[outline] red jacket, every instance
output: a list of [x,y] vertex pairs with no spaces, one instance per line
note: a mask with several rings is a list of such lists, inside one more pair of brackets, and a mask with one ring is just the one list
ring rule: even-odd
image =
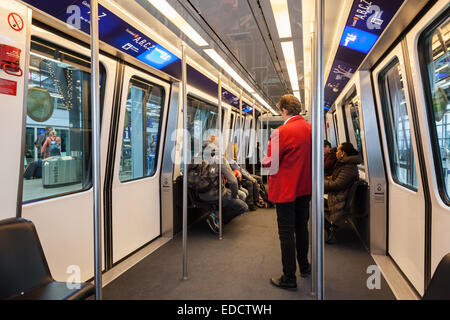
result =
[[285,124],[281,126],[273,132],[270,138],[267,155],[263,159],[263,166],[269,168],[269,175],[268,195],[269,201],[276,203],[293,202],[297,197],[305,195],[311,195],[312,182],[311,125],[301,116],[295,116]]

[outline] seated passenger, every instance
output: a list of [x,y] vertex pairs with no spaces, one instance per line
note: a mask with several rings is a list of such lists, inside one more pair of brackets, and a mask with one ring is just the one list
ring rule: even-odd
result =
[[[223,186],[225,186],[225,179],[227,183],[227,187],[223,187],[222,193],[223,219],[222,221],[224,225],[231,221],[235,217],[249,210],[248,207],[243,200],[246,196],[244,192],[240,191],[238,182],[226,159],[222,156],[222,161],[221,166]],[[205,144],[203,148],[205,161],[211,163],[218,163],[217,147],[215,144],[215,136],[212,135]],[[207,202],[213,202],[218,201],[219,188],[212,188],[207,192],[199,194],[200,200]],[[218,214],[213,213],[207,218],[207,222],[213,232],[218,233],[219,231],[218,218]],[[207,154],[205,158],[205,153]]]
[[[247,211],[248,207],[244,201],[240,199],[237,192],[235,193],[230,189],[223,187],[222,190],[222,201],[223,213],[222,220],[224,226],[231,221],[231,220]],[[218,202],[219,198],[219,192],[218,188],[212,188],[207,192],[199,194],[199,198],[203,201],[208,202]],[[213,212],[207,217],[206,221],[209,226],[214,233],[219,233],[219,214]]]
[[324,144],[324,177],[331,176],[333,172],[333,170],[337,160],[336,155],[336,148],[332,148],[331,143],[325,139]]
[[357,150],[355,150],[352,144],[348,142],[343,142],[337,149],[336,155],[337,159],[332,175],[325,178],[324,185],[324,192],[328,194],[328,199],[325,204],[328,208],[329,213],[328,222],[326,219],[326,226],[328,230],[328,236],[326,242],[331,244],[335,239],[336,227],[335,222],[342,216],[344,207],[350,190],[354,182],[358,180],[359,174],[357,164],[361,163],[361,158]]
[[[240,172],[242,177],[241,181],[242,187],[248,191],[248,196],[246,199],[246,203],[248,204],[250,212],[257,209],[257,204],[259,200],[259,191],[258,182],[256,178],[250,174],[247,170],[243,168],[233,159],[229,159],[228,162],[230,165],[232,170],[236,171],[236,170]],[[235,152],[235,159],[236,157],[236,150]]]
[[239,194],[239,198],[244,201],[247,201],[249,195],[249,191],[245,188],[243,187],[242,180],[242,175],[240,171],[238,170],[234,170],[232,171],[236,178],[238,183],[238,188],[239,188],[238,192]]

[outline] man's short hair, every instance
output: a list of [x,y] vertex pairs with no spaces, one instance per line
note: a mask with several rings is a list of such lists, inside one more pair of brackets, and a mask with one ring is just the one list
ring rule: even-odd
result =
[[331,148],[332,148],[331,144],[328,140],[324,140],[324,147],[328,147],[327,146]]
[[300,100],[298,98],[291,94],[286,94],[282,96],[277,104],[277,106],[281,112],[283,108],[284,109],[288,111],[288,115],[296,115],[300,113],[302,109],[302,104]]

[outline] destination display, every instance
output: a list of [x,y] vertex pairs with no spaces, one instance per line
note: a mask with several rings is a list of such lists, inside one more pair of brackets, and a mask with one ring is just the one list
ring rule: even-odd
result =
[[[162,69],[180,59],[147,36],[139,31],[104,7],[98,4],[99,28],[99,40],[109,44],[119,50],[132,56],[157,69]],[[60,0],[57,2],[53,1],[33,0],[25,0],[25,2],[55,17],[90,35],[90,8],[89,1],[83,0]]]
[[334,102],[360,65],[366,56],[371,50],[386,27],[402,5],[405,0],[375,0],[371,1],[363,0],[354,0],[348,19],[339,43],[338,49],[325,85],[324,91],[325,103],[324,108],[327,110],[332,106]]

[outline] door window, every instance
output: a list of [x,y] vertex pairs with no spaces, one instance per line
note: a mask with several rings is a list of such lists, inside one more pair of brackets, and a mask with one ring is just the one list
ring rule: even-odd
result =
[[124,119],[124,125],[121,154],[119,176],[119,180],[123,182],[151,176],[156,172],[161,128],[162,111],[164,104],[164,88],[133,77],[130,81],[126,103],[126,107]]
[[396,59],[380,74],[380,85],[383,99],[382,108],[384,116],[385,127],[388,143],[389,155],[393,179],[399,184],[416,191],[418,186],[414,155],[410,129],[406,98],[404,88],[404,82],[399,61]]
[[[31,42],[30,65],[29,64],[25,151],[25,164],[22,202],[47,198],[85,190],[91,187],[91,172],[92,168],[91,147],[91,133],[90,62],[88,57],[84,57],[34,37]],[[105,69],[100,65],[101,106],[105,77]]]
[[431,134],[435,151],[437,176],[441,186],[441,194],[444,199],[450,199],[450,102],[449,104],[450,92],[450,18],[447,17],[423,38],[422,45],[423,60],[427,72],[428,80],[425,84],[425,88],[428,92],[428,102],[431,128]]

